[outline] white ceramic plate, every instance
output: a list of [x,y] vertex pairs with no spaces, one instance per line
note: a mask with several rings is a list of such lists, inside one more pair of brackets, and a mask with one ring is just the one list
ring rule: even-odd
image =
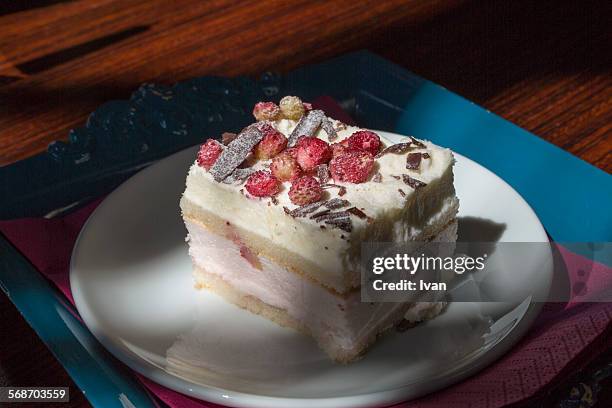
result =
[[[475,303],[454,303],[439,317],[408,331],[386,335],[360,361],[347,365],[332,364],[309,338],[240,309],[207,292],[194,290],[185,239],[186,232],[180,216],[179,201],[187,171],[195,156],[195,147],[173,155],[138,173],[109,195],[90,218],[80,234],[72,256],[70,277],[72,290],[78,310],[88,327],[103,345],[127,365],[152,380],[185,394],[220,404],[241,407],[365,407],[392,404],[438,390],[474,373],[504,354],[526,331],[539,311],[538,304],[526,302],[518,305]],[[475,240],[547,242],[547,236],[536,215],[517,192],[491,172],[463,156],[456,155],[456,190],[460,200],[460,235]],[[193,354],[193,364],[188,367],[169,363],[166,357],[170,348]],[[539,282],[549,282],[551,271],[539,269],[527,272],[543,277]],[[394,143],[402,136],[379,132]]]

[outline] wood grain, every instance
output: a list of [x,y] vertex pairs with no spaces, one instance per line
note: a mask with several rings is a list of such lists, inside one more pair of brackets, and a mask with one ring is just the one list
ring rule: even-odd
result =
[[442,0],[433,2],[370,1],[366,2],[266,1],[207,1],[179,0],[175,2],[98,0],[63,2],[0,16],[0,93],[0,164],[6,164],[44,150],[50,141],[65,138],[69,129],[82,124],[88,113],[107,100],[126,97],[144,81],[168,83],[203,74],[254,75],[270,69],[284,71],[350,50],[369,48],[428,78],[432,79],[609,172],[612,168],[610,128],[612,93],[609,53],[603,52],[611,36],[605,25],[604,2],[589,7],[573,2],[480,2]]
[[[101,0],[85,1],[39,0],[21,4],[0,5],[0,166],[43,151],[50,141],[66,138],[68,130],[83,123],[88,114],[105,101],[126,97],[144,81],[171,83],[190,77],[209,74],[232,75],[256,75],[266,70],[287,71],[304,64],[320,61],[341,53],[367,48],[482,105],[509,120],[608,172],[612,172],[612,33],[609,27],[612,3],[603,1],[461,0],[409,1],[341,1],[221,0],[204,1],[190,0]],[[1,330],[0,349],[4,350],[2,368],[19,365],[8,377],[12,382],[38,381],[39,385],[73,384],[2,295],[0,311],[13,320]],[[86,404],[75,390],[75,406]]]
[[[612,31],[609,26],[612,9],[610,2],[492,1],[487,3],[469,2],[451,10],[444,11],[424,23],[391,27],[372,47],[375,51],[425,77],[439,83],[608,172],[612,172],[612,53],[604,51],[612,45]],[[385,45],[385,37],[404,39],[402,47],[389,47]]]

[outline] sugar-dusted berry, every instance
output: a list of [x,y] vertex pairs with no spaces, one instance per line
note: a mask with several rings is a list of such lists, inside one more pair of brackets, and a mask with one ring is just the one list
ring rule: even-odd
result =
[[279,105],[282,116],[287,119],[295,120],[299,120],[303,115],[305,111],[303,103],[299,97],[293,96],[284,96],[280,101]]
[[269,121],[273,121],[278,119],[280,115],[280,110],[279,106],[272,102],[258,102],[254,107],[253,111],[253,115],[257,121],[262,121],[266,120]]
[[301,206],[315,202],[321,199],[323,191],[318,181],[313,176],[303,176],[293,182],[288,193],[289,198],[293,204]]
[[362,183],[367,180],[373,168],[374,162],[374,157],[369,152],[361,150],[354,151],[350,151],[335,157],[331,161],[329,167],[332,178],[336,181],[341,181],[353,183]]
[[296,159],[287,151],[285,151],[273,158],[270,166],[270,170],[273,176],[275,176],[278,180],[283,181],[291,181],[299,177],[302,173],[301,169]]
[[315,169],[318,165],[329,162],[332,157],[332,151],[328,143],[316,137],[304,137],[299,139],[297,145],[297,160],[300,166],[303,170],[308,171]]
[[264,170],[259,170],[250,175],[246,182],[245,187],[250,194],[257,197],[261,197],[272,196],[278,193],[280,189],[280,181],[269,172]]
[[370,153],[375,156],[379,151],[381,146],[381,142],[379,137],[376,133],[369,131],[365,130],[361,130],[353,133],[347,140],[347,144],[350,150],[361,150],[366,151]]
[[330,145],[330,146],[332,150],[332,157],[335,157],[345,153],[349,151],[348,147],[344,143],[338,142],[339,143],[334,143]]
[[292,156],[293,158],[297,159],[297,154],[298,150],[297,147],[290,147],[285,150],[285,152]]
[[199,166],[209,170],[214,164],[223,151],[223,146],[216,140],[212,139],[208,139],[205,143],[201,145],[197,155],[197,162]]
[[278,154],[286,148],[288,141],[284,135],[269,124],[266,123],[260,127],[260,129],[264,135],[263,139],[254,147],[254,154],[257,159],[263,160],[272,158]]

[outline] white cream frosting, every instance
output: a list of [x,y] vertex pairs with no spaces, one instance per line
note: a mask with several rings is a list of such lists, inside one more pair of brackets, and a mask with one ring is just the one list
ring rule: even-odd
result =
[[[194,163],[189,171],[184,198],[199,207],[223,219],[230,220],[233,225],[255,234],[289,251],[294,252],[326,272],[322,283],[342,292],[347,291],[347,271],[356,271],[361,241],[399,241],[428,239],[427,233],[440,228],[454,218],[459,204],[452,186],[452,166],[454,161],[451,151],[423,140],[426,147],[414,150],[428,153],[430,158],[422,160],[419,170],[406,170],[406,154],[386,154],[376,159],[375,170],[383,176],[380,183],[370,181],[358,184],[329,181],[346,187],[346,194],[341,197],[360,209],[375,222],[370,224],[355,216],[350,216],[354,227],[351,233],[332,228],[320,229],[321,224],[307,218],[293,218],[285,213],[282,207],[297,208],[290,201],[288,195],[290,183],[285,182],[280,193],[276,197],[279,205],[270,205],[270,199],[250,197],[242,185],[230,185],[216,182],[206,170]],[[394,177],[406,174],[428,184],[416,194],[414,189]],[[336,121],[331,122],[339,129],[336,143],[346,138],[361,128],[343,125]],[[278,130],[288,136],[296,125],[296,121],[282,119],[271,124]],[[320,128],[315,136],[329,142],[327,133]],[[337,197],[337,188],[328,189],[329,198]],[[254,165],[256,169],[265,167],[266,162],[259,162]],[[388,146],[389,141],[381,140]],[[400,194],[399,188],[406,194]],[[354,276],[352,286],[356,284]]]
[[[342,198],[350,201],[353,206],[366,209],[366,214],[371,217],[375,217],[381,213],[393,208],[401,209],[414,190],[399,179],[392,177],[407,174],[425,183],[429,183],[443,175],[446,170],[453,165],[454,161],[451,150],[439,147],[428,141],[423,141],[427,148],[412,149],[411,152],[427,152],[431,157],[422,159],[419,170],[406,170],[406,154],[386,154],[376,159],[376,169],[382,176],[381,183],[369,182],[359,184],[330,181],[332,183],[342,185],[346,188],[346,193]],[[201,182],[214,182],[212,176],[203,168],[199,166],[195,161],[190,170],[189,174],[199,178]],[[288,136],[298,122],[292,120],[284,119],[271,123],[277,130]],[[286,206],[291,209],[297,207],[289,201],[288,193],[291,182],[284,182],[281,192],[276,196],[280,206]],[[362,128],[347,126],[338,132],[338,138],[331,143],[336,143],[341,141]],[[235,192],[241,189],[244,185],[231,185],[220,183],[215,183],[225,189]],[[320,128],[314,136],[329,142],[328,134]],[[252,168],[259,169],[265,169],[264,164],[269,164],[270,160],[256,163]],[[261,198],[251,197],[252,200],[263,202],[267,205],[268,198]],[[337,190],[332,189],[329,193],[333,196],[337,195]],[[402,196],[397,189],[401,189],[406,193],[406,197]],[[333,125],[338,125],[338,121],[332,120]],[[308,222],[308,217],[299,221]],[[362,223],[366,222],[358,219],[353,219]],[[391,143],[382,140],[387,146]],[[185,193],[189,196],[189,187]]]

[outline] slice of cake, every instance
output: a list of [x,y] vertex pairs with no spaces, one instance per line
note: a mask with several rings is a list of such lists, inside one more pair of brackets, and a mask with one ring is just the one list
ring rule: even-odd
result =
[[377,335],[401,321],[406,316],[434,316],[441,311],[440,304],[424,303],[360,302],[360,249],[363,241],[405,242],[410,241],[456,241],[458,201],[453,185],[453,156],[450,150],[408,136],[404,143],[390,144],[374,132],[346,125],[331,118],[295,97],[284,97],[279,104],[260,102],[253,108],[256,121],[237,134],[224,134],[221,142],[210,139],[202,145],[187,177],[186,186],[180,205],[188,232],[189,252],[193,262],[196,287],[208,288],[233,303],[276,322],[312,336],[334,361],[345,362],[353,361],[375,340]]

